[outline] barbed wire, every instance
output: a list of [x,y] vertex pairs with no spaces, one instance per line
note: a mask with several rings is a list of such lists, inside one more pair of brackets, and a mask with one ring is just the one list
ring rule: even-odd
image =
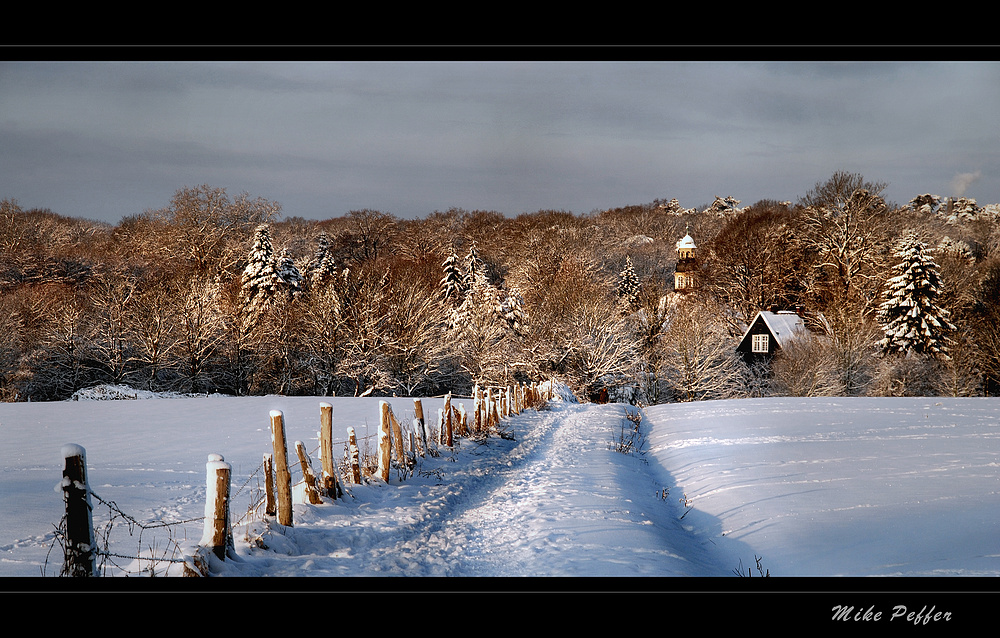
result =
[[[109,563],[126,575],[144,573],[155,575],[156,566],[161,563],[187,563],[179,543],[173,537],[173,528],[205,520],[205,516],[173,521],[143,522],[123,511],[115,501],[104,498],[88,487],[88,493],[93,499],[107,507],[109,511],[108,521],[102,527],[99,534],[101,542],[94,550],[94,557],[100,559],[99,570],[106,575]],[[266,498],[260,486],[260,477],[265,464],[263,460],[230,495],[230,503],[237,499],[250,487],[253,480],[257,478],[257,485],[251,489],[246,513],[230,525],[236,527],[254,520]],[[111,537],[117,521],[124,521],[130,537],[139,529],[137,542],[140,549],[136,556],[110,551]],[[168,529],[171,533],[167,541],[168,547],[159,555],[142,556],[143,532],[157,529]],[[67,518],[64,514],[55,528],[53,539],[41,570],[44,577],[51,552],[57,545],[63,548],[65,555]],[[339,474],[344,475],[350,440],[331,441],[331,448],[344,447],[345,457],[335,464]],[[377,438],[379,434],[368,434],[363,436],[355,436],[354,441],[362,451],[362,456],[368,455],[370,442]],[[299,463],[289,463],[290,474],[301,477],[292,486],[297,487],[307,482]],[[117,560],[147,562],[150,566],[139,571],[131,570],[118,563]],[[320,443],[307,452],[312,458],[320,449]],[[67,575],[65,564],[59,575]]]

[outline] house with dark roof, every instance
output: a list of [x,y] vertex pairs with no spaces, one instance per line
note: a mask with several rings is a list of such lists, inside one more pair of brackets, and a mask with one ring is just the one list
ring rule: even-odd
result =
[[736,349],[738,353],[748,365],[770,361],[776,353],[796,339],[807,337],[811,334],[806,327],[803,318],[797,311],[760,311],[745,332]]

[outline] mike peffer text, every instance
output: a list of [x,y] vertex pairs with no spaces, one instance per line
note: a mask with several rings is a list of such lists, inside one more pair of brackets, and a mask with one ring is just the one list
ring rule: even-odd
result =
[[929,608],[925,605],[918,611],[911,611],[904,605],[896,605],[892,607],[891,614],[886,615],[880,610],[876,610],[874,605],[867,608],[850,606],[837,605],[832,608],[833,614],[832,620],[836,621],[877,622],[887,618],[890,622],[899,621],[916,625],[926,625],[933,622],[948,622],[953,618],[950,611],[937,611],[933,604]]

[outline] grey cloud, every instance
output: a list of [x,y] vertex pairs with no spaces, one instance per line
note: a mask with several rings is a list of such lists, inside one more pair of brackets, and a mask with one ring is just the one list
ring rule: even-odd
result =
[[[904,202],[919,193],[952,190],[952,176],[980,171],[982,178],[967,185],[967,194],[983,202],[1000,201],[996,176],[1000,65],[671,62],[265,62],[0,64],[0,196],[85,217],[164,206],[178,188],[204,183],[279,201],[287,215],[333,216],[355,208],[378,208],[403,216],[420,216],[446,207],[488,208],[512,214],[550,208],[581,212],[675,196],[687,207],[709,203],[717,194],[747,201],[796,198],[837,170],[859,171],[872,180],[889,181],[893,197]],[[89,183],[103,184],[100,203],[87,198]]]

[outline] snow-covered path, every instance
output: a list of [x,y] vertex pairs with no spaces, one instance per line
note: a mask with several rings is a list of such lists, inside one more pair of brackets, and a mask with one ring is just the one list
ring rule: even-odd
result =
[[[448,528],[462,530],[470,573],[498,576],[679,575],[720,573],[708,565],[695,565],[677,552],[682,548],[670,546],[677,529],[668,503],[654,494],[658,488],[642,459],[614,451],[614,437],[625,412],[622,405],[592,406],[569,405],[556,412],[531,413],[523,418],[530,436],[512,455],[496,486],[476,494],[474,505],[460,512]],[[649,487],[645,491],[622,490],[623,475],[627,475],[624,483],[632,486],[646,482]]]
[[422,459],[414,477],[388,485],[352,486],[353,497],[344,503],[315,505],[295,504],[295,528],[272,527],[266,538],[268,552],[242,546],[240,560],[214,566],[220,573],[229,575],[474,576],[724,576],[734,568],[710,551],[700,551],[681,521],[676,499],[661,498],[657,479],[644,457],[615,451],[615,437],[621,434],[626,407],[618,403],[604,406],[561,404],[542,412],[528,411],[506,422],[513,439],[490,437],[484,444],[462,439],[457,454]]
[[[510,437],[493,434],[481,443],[461,437],[454,448],[437,447],[438,455],[420,458],[413,474],[349,485],[347,497],[312,505],[296,492],[293,527],[259,521],[245,525],[263,453],[270,453],[269,410],[283,410],[289,442],[300,440],[315,449],[321,397],[215,397],[0,404],[0,487],[0,576],[56,576],[62,561],[54,529],[62,514],[60,449],[69,442],[86,448],[92,490],[102,501],[93,512],[103,548],[117,556],[103,564],[105,577],[178,574],[175,547],[193,552],[203,535],[207,454],[222,453],[233,468],[234,558],[214,564],[214,573],[225,576],[719,576],[752,570],[757,556],[773,576],[994,576],[1000,573],[997,539],[1000,526],[1000,399],[760,399],[652,406],[643,411],[644,454],[624,454],[614,449],[632,406],[553,401],[545,411],[529,410],[502,422]],[[377,433],[380,398],[336,398],[334,421],[339,442],[350,427],[366,442]],[[412,422],[411,399],[389,397],[401,422]],[[110,514],[107,501],[144,526],[141,530]],[[424,398],[424,413],[436,413],[443,399]]]

